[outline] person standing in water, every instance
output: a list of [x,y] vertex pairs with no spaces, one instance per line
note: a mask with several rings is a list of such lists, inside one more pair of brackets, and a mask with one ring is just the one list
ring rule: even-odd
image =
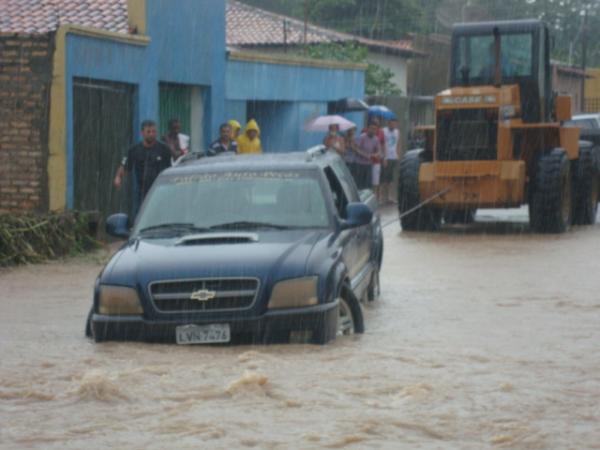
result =
[[123,179],[127,173],[134,173],[136,184],[134,206],[136,212],[155,180],[162,171],[171,166],[171,149],[165,144],[157,140],[157,132],[155,122],[150,120],[144,120],[141,125],[142,142],[139,143],[130,148],[127,153],[118,169],[113,182],[114,186],[117,190],[121,189]]
[[400,133],[398,127],[398,123],[395,118],[388,121],[388,126],[383,129],[386,142],[385,151],[385,163],[381,176],[381,197],[384,204],[388,202],[394,203],[392,184],[396,176],[398,169],[399,160],[401,153]]
[[243,134],[238,137],[237,142],[237,150],[239,154],[243,154],[262,153],[262,147],[260,139],[260,129],[257,123],[253,118],[247,124]]
[[181,144],[180,134],[181,132],[181,123],[179,119],[174,118],[168,121],[168,132],[161,139],[169,148],[171,152],[172,160],[175,161],[179,159],[185,152],[185,151]]
[[230,127],[231,135],[231,144],[233,151],[237,152],[237,140],[240,134],[241,128],[241,124],[236,120],[232,119],[227,122],[227,123]]
[[346,143],[344,137],[339,134],[340,128],[338,124],[330,124],[328,133],[323,141],[323,145],[329,149],[336,151],[340,156],[344,156],[346,149]]
[[232,139],[231,138],[231,129],[229,123],[224,123],[220,125],[219,131],[220,135],[218,139],[211,143],[206,153],[206,156],[216,156],[222,153],[235,153],[237,148],[234,148]]

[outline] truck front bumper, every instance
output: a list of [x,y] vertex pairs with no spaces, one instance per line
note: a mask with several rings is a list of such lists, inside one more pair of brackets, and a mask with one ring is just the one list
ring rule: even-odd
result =
[[168,320],[155,320],[147,319],[142,316],[119,316],[92,314],[91,321],[92,335],[97,342],[110,340],[125,341],[166,342],[176,342],[176,330],[178,326],[190,325],[229,324],[233,343],[240,337],[255,343],[288,342],[291,332],[309,332],[313,337],[322,336],[321,342],[326,342],[336,337],[339,301],[309,307],[292,309],[271,310],[261,316],[204,320],[197,317],[188,319]]

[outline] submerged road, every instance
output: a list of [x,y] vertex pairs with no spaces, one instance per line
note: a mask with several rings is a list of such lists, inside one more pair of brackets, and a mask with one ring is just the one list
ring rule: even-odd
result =
[[[366,334],[342,339],[326,346],[294,345],[223,347],[184,347],[127,343],[95,344],[83,337],[84,320],[90,304],[93,282],[106,257],[104,253],[58,262],[0,271],[0,448],[80,449],[84,448],[179,449],[215,448],[306,449],[316,448],[455,449],[509,448],[520,449],[600,449],[600,226],[578,227],[563,236],[529,234],[525,211],[479,213],[477,224],[467,228],[453,227],[436,234],[402,233],[396,223],[386,228],[381,300],[365,308]],[[384,213],[384,221],[395,217],[394,210]]]

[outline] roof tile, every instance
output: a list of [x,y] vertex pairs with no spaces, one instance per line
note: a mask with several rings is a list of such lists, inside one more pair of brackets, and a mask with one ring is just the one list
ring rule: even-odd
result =
[[[228,0],[226,10],[227,44],[231,46],[279,45],[286,43],[291,45],[304,43],[304,24],[299,20],[273,13],[250,6],[234,0]],[[351,39],[341,34],[333,33],[310,24],[307,28],[306,42],[310,44],[347,41]]]
[[25,32],[35,34],[40,34],[55,31],[61,24],[73,24],[93,27],[116,32],[127,33],[128,27],[127,0],[0,0],[0,32],[15,33]]
[[[228,46],[236,47],[253,46],[267,46],[298,45],[305,43],[304,36],[304,23],[299,20],[267,11],[247,5],[236,0],[228,0],[227,4],[226,15],[227,28],[226,33]],[[411,40],[393,41],[384,41],[369,39],[308,24],[306,36],[306,43],[310,44],[342,42],[358,42],[381,51],[397,53],[413,56],[423,54],[414,49]],[[284,25],[286,31],[284,35]]]

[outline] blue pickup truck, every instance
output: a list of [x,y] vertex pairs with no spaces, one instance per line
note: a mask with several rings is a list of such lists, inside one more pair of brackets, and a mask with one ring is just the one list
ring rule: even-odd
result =
[[379,272],[382,260],[383,242],[380,220],[375,211],[376,201],[371,191],[358,191],[341,157],[321,146],[305,152],[262,155],[227,155],[189,161],[163,172],[157,179],[143,204],[132,230],[127,215],[119,214],[108,217],[106,227],[109,234],[128,240],[109,261],[96,280],[93,303],[87,322],[86,333],[96,341],[115,340],[164,341],[182,344],[204,344],[234,342],[307,342],[323,344],[339,335],[362,333],[365,329],[360,301],[372,301],[379,295]]

